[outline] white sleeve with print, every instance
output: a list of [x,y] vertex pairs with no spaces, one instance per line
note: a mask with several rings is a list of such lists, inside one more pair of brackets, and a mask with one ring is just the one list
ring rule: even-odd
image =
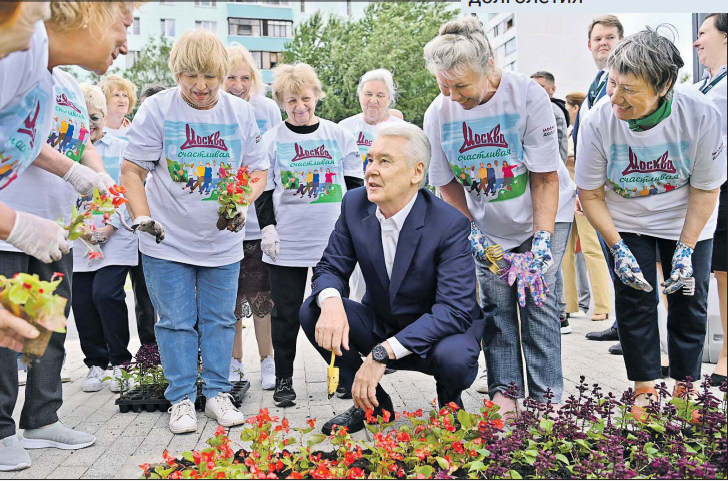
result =
[[439,115],[439,108],[444,101],[450,101],[440,94],[431,104],[426,111],[424,118],[424,131],[430,141],[432,154],[429,170],[429,184],[438,187],[446,185],[452,181],[454,176],[449,164],[448,159],[443,149],[441,141],[441,123]]
[[131,127],[127,133],[129,143],[124,154],[126,159],[133,162],[158,162],[162,156],[164,136],[163,132],[164,114],[161,107],[169,102],[168,96],[159,97],[165,92],[161,92],[149,98],[139,107]]
[[556,121],[548,95],[542,87],[531,79],[527,84],[525,108],[526,116],[525,131],[523,135],[523,161],[528,170],[532,172],[553,172],[558,170],[560,159]]

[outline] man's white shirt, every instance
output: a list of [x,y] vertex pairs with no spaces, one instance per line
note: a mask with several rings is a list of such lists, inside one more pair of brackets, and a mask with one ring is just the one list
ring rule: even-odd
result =
[[[419,191],[405,207],[388,219],[385,218],[378,206],[376,210],[375,215],[381,226],[381,237],[388,279],[391,275],[396,253],[399,236],[402,228],[419,195]],[[411,354],[394,336],[387,340],[392,349],[397,360]],[[317,297],[317,302],[320,306],[324,300],[330,297],[341,297],[341,294],[334,288],[326,288],[321,291]]]

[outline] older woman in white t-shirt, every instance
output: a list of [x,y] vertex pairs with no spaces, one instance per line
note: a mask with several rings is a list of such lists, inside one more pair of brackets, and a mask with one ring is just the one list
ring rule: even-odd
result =
[[441,92],[425,113],[424,126],[433,148],[429,177],[431,185],[439,186],[444,199],[471,220],[481,305],[488,314],[483,339],[489,394],[503,415],[511,411],[518,415],[518,404],[513,398],[504,395],[512,381],[520,388],[519,398],[526,392],[521,350],[525,356],[528,391],[531,397],[545,403],[550,389],[555,403],[560,403],[563,392],[559,307],[554,292],[547,294],[541,308],[529,295],[519,313],[516,284],[510,286],[490,270],[479,246],[500,244],[504,251],[534,255],[529,269],[553,288],[567,242],[574,211],[573,184],[559,154],[555,120],[548,95],[535,81],[524,75],[496,67],[491,46],[479,21],[472,16],[443,24],[437,37],[428,43],[424,51],[429,70],[436,76]]
[[[643,421],[647,416],[646,406],[659,397],[654,380],[661,378],[659,334],[655,295],[651,292],[657,281],[656,262],[661,261],[665,280],[663,292],[668,295],[668,351],[671,377],[677,380],[673,396],[691,396],[685,380],[699,381],[701,372],[701,360],[707,320],[707,300],[713,234],[715,230],[719,187],[726,180],[726,158],[720,126],[722,122],[718,110],[696,89],[675,86],[679,70],[684,64],[676,47],[671,40],[649,28],[623,40],[610,54],[607,93],[581,127],[577,147],[581,160],[576,166],[576,180],[582,205],[589,220],[605,239],[614,257],[616,277],[614,283],[619,334],[628,376],[635,386],[633,416]],[[695,411],[689,421],[699,422]]]
[[128,80],[116,74],[112,74],[106,76],[98,85],[103,91],[107,100],[107,113],[105,123],[105,131],[111,135],[127,140],[126,135],[131,126],[131,122],[127,117],[133,110],[136,104],[137,98],[137,86]]
[[293,374],[297,335],[300,327],[299,310],[304,299],[308,271],[320,260],[340,212],[341,201],[347,190],[363,185],[360,156],[352,134],[338,125],[315,115],[316,103],[324,97],[320,81],[313,68],[307,64],[279,65],[273,70],[277,78],[272,85],[274,99],[287,115],[286,120],[267,131],[263,137],[263,144],[271,164],[271,169],[266,190],[255,204],[262,233],[263,261],[268,264],[273,305],[272,317],[272,337],[275,354],[276,383],[272,401],[279,407],[295,405],[296,395],[293,385]]
[[[229,376],[231,381],[246,377],[243,359],[242,319],[252,315],[261,364],[261,385],[264,390],[275,389],[275,365],[273,359],[273,347],[271,337],[271,317],[272,303],[270,299],[270,284],[267,266],[262,262],[261,238],[262,236],[255,209],[248,209],[245,234],[243,245],[245,256],[241,264],[236,305],[236,332]],[[231,64],[230,72],[225,81],[225,91],[248,102],[253,108],[256,121],[262,135],[269,129],[282,122],[281,112],[276,102],[265,96],[261,75],[250,52],[240,44],[227,46]]]
[[[217,36],[205,30],[191,30],[182,35],[172,47],[169,64],[178,86],[156,94],[142,104],[128,133],[129,140],[122,169],[122,185],[127,188],[128,205],[136,228],[144,233],[139,238],[148,290],[159,317],[155,330],[165,376],[170,383],[165,395],[172,404],[169,426],[173,433],[192,432],[198,428],[194,405],[197,393],[197,349],[201,347],[203,392],[207,399],[205,413],[224,426],[242,425],[245,418],[233,405],[228,377],[235,332],[235,302],[240,263],[243,257],[243,232],[246,210],[242,205],[223,231],[218,229],[218,184],[227,172],[247,165],[252,179],[251,203],[264,189],[269,164],[261,148],[259,132],[252,107],[244,101],[226,93],[221,88],[229,72],[229,59],[225,47]],[[191,178],[199,190],[185,189]],[[144,181],[151,170],[153,175],[144,185]]]

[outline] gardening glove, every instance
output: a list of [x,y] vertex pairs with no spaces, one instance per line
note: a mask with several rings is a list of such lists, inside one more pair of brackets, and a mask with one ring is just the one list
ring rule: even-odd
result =
[[[109,191],[106,183],[107,181],[102,175],[94,171],[88,167],[78,163],[74,163],[68,171],[62,178],[73,186],[79,194],[86,196],[93,196],[94,187],[98,189],[100,195],[108,195]],[[104,173],[110,179],[109,175]]]
[[[114,180],[108,173],[104,172],[99,172],[98,175],[102,180],[108,191],[116,185],[116,183]],[[99,194],[103,195],[105,194],[101,194],[101,190]]]
[[240,231],[245,226],[248,206],[238,204],[235,215],[230,219],[228,221],[227,225],[227,229],[231,231],[236,233]]
[[642,290],[646,292],[650,292],[654,289],[645,279],[635,258],[622,239],[609,248],[615,260],[615,266],[614,271],[621,281],[626,285],[638,290]]
[[24,212],[17,212],[15,223],[6,241],[7,243],[45,263],[61,260],[62,255],[70,253],[70,247],[67,240],[69,232],[55,222]]
[[678,240],[672,260],[672,268],[670,277],[660,284],[665,288],[663,294],[671,294],[683,287],[685,280],[692,277],[693,273],[692,258],[693,249]]
[[116,230],[115,226],[107,225],[96,230],[92,232],[91,237],[91,244],[103,244],[107,242]]
[[476,226],[475,222],[471,222],[471,232],[469,236],[469,240],[471,245],[471,251],[475,259],[483,263],[488,264],[489,262],[486,257],[486,250],[488,247],[488,243],[482,231]]
[[526,307],[526,289],[528,289],[534,302],[538,307],[542,307],[546,298],[546,294],[550,292],[543,275],[539,273],[531,273],[529,267],[533,261],[533,252],[528,252],[523,254],[515,253],[509,253],[503,254],[503,259],[510,265],[502,274],[501,279],[506,280],[511,287],[516,281],[519,306]]
[[553,259],[551,251],[551,242],[552,234],[544,229],[534,234],[532,241],[531,253],[533,254],[533,259],[530,264],[529,271],[533,274],[545,275],[546,273],[553,264]]
[[165,236],[164,229],[160,223],[147,216],[139,216],[134,219],[132,227],[133,231],[142,231],[154,236],[157,244],[161,243]]
[[261,230],[262,235],[261,248],[263,252],[275,261],[278,254],[279,254],[280,239],[274,225],[268,225]]

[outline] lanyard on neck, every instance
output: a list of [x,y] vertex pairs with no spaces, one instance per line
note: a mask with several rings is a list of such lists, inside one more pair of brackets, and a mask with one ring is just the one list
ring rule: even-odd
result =
[[700,88],[701,93],[706,94],[718,83],[724,78],[725,78],[728,72],[724,71],[712,81],[708,84],[708,78],[706,78],[703,84]]
[[596,88],[589,93],[589,108],[593,107],[594,103],[602,89],[606,83],[608,79],[608,73],[605,73]]

